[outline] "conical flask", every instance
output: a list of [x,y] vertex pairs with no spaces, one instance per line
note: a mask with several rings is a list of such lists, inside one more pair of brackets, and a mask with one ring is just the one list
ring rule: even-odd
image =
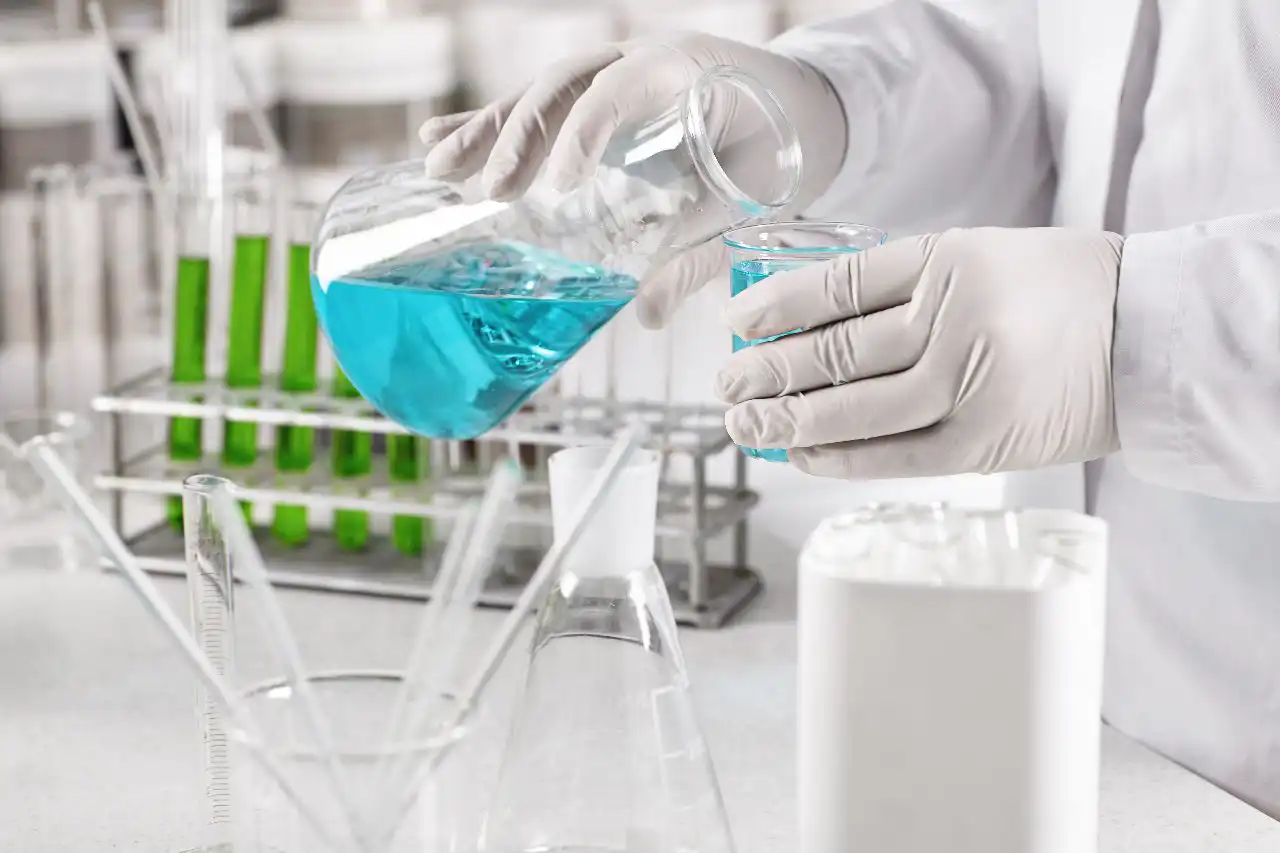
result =
[[[523,697],[513,727],[480,845],[484,853],[729,853],[734,849],[715,772],[694,712],[687,673],[666,588],[653,560],[660,457],[646,450],[635,454],[605,496],[592,524],[572,550],[539,611]],[[555,536],[563,538],[594,475],[604,463],[608,448],[572,448],[552,455],[549,465]]]

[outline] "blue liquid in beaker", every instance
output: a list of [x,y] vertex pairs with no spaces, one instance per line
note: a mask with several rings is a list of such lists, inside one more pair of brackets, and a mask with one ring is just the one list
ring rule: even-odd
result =
[[341,367],[360,393],[383,414],[410,430],[431,438],[470,439],[487,432],[515,411],[635,295],[636,280],[593,266],[571,262],[532,246],[512,243],[475,245],[443,255],[392,261],[353,273],[323,287],[313,278],[312,291],[320,321]]
[[[735,296],[770,275],[795,267],[791,265],[761,260],[751,260],[737,263],[732,266],[730,278],[731,294]],[[772,462],[788,462],[788,451],[784,449],[754,449],[740,446],[740,450],[748,456]],[[779,335],[747,341],[734,336],[733,341],[733,348],[735,352],[746,347],[775,340],[793,332],[789,332]]]

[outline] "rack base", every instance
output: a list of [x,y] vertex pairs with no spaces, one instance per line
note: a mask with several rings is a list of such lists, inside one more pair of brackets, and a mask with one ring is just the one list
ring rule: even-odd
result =
[[[438,552],[420,558],[406,556],[395,550],[386,539],[378,536],[357,560],[352,553],[340,550],[329,533],[314,530],[308,543],[296,549],[279,544],[267,529],[254,529],[273,583],[282,587],[417,601],[427,601]],[[684,579],[689,574],[685,565],[665,560],[662,564],[677,622],[685,627],[717,629],[734,617],[763,590],[763,581],[753,569],[708,565],[709,597],[700,609],[691,605]],[[499,552],[496,569],[479,601],[481,606],[510,610],[543,555],[539,550],[508,548]],[[184,539],[163,522],[130,539],[128,544],[144,570],[157,575],[185,576]]]

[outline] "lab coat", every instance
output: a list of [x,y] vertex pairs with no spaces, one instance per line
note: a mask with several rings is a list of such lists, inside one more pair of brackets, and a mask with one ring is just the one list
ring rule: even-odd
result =
[[850,146],[840,176],[806,215],[871,222],[897,235],[975,225],[1055,225],[1127,231],[1117,306],[1113,374],[1122,453],[1102,462],[1014,476],[1021,503],[1084,508],[1110,521],[1112,538],[1105,715],[1114,726],[1280,818],[1280,86],[1280,2],[1262,0],[897,0],[876,10],[785,34],[774,48],[812,63],[832,81],[844,106]]

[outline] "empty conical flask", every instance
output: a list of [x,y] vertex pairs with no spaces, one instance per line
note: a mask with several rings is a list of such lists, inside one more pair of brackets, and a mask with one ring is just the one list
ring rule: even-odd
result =
[[796,198],[803,161],[797,135],[769,90],[734,67],[708,71],[658,120],[614,134],[593,180],[565,194],[538,183],[513,203],[486,199],[476,178],[460,187],[425,178],[421,161],[407,161],[354,176],[328,204],[312,255],[313,295],[322,326],[342,369],[366,400],[401,425],[428,437],[469,440],[487,432],[516,410],[634,296],[637,280],[676,251],[697,245],[738,224],[779,214]]
[[[489,853],[733,853],[733,844],[714,770],[695,714],[668,594],[653,559],[659,456],[638,451],[621,473],[588,530],[571,553],[539,612],[525,689],[503,761],[499,782],[488,812],[480,849]],[[555,453],[549,463],[555,535],[563,536],[608,449],[576,448]]]

